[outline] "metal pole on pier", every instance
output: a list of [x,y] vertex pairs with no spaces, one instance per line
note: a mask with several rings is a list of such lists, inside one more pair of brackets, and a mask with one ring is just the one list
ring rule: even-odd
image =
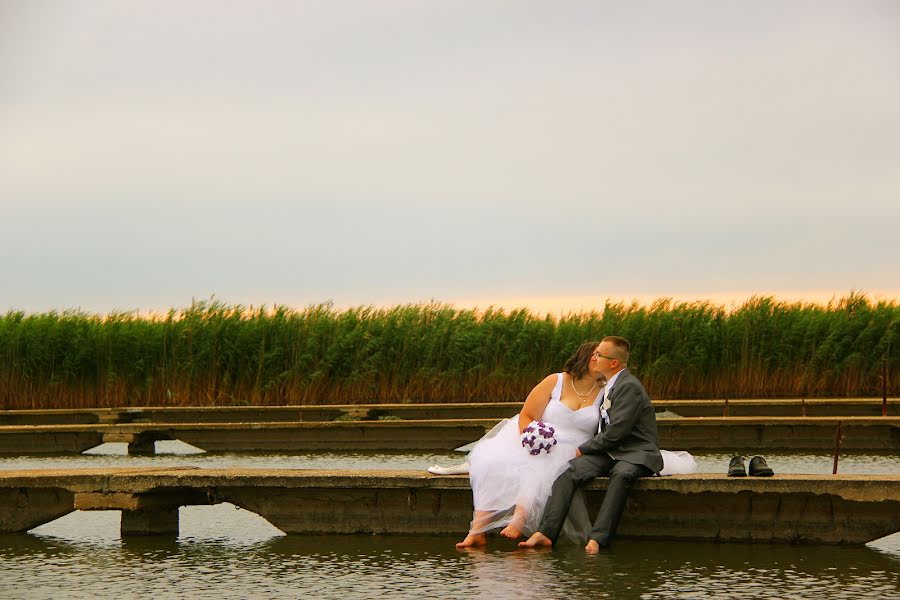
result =
[[837,474],[838,465],[842,430],[842,422],[838,421],[836,428],[835,441],[835,445],[833,463],[833,474]]

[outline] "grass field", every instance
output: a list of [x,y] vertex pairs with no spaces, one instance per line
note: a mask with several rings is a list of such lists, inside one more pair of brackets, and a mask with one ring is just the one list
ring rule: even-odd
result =
[[539,317],[525,310],[462,310],[439,304],[409,305],[386,308],[360,307],[338,312],[329,303],[298,310],[281,307],[254,309],[204,301],[151,319],[127,312],[103,316],[74,311],[31,314],[12,311],[0,317],[0,408],[58,408],[163,405],[306,404],[423,401],[518,401],[546,374],[557,370],[580,343],[613,334],[627,337],[633,344],[631,366],[654,398],[880,396],[882,360],[887,358],[889,373],[897,373],[900,305],[893,301],[872,302],[860,293],[825,305],[781,302],[771,297],[757,297],[732,310],[708,302],[678,303],[663,299],[649,306],[610,303],[595,312]]

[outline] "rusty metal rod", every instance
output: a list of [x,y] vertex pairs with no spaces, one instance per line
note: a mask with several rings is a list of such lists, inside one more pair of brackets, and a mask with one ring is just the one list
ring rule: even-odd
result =
[[840,447],[842,432],[842,422],[838,421],[836,428],[835,445],[833,463],[833,474],[837,474],[839,457]]

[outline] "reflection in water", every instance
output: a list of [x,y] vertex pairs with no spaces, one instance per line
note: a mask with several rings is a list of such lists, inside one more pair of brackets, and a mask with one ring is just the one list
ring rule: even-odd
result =
[[587,557],[579,547],[567,544],[553,551],[517,551],[511,541],[494,537],[488,549],[459,552],[452,546],[456,538],[431,536],[285,536],[257,515],[228,505],[181,509],[182,533],[177,537],[118,539],[118,512],[77,512],[25,534],[0,536],[0,597],[36,598],[134,596],[147,593],[162,599],[197,595],[244,598],[310,595],[316,598],[506,598],[510,597],[571,598],[639,597],[644,598],[704,597],[721,598],[900,598],[900,534],[863,547],[843,547],[622,541],[608,554]]

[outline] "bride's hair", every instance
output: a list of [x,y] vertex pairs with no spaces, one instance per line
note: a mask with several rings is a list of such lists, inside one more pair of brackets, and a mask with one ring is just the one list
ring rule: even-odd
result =
[[599,342],[591,341],[582,344],[570,358],[564,363],[564,371],[577,380],[588,373],[588,364]]

